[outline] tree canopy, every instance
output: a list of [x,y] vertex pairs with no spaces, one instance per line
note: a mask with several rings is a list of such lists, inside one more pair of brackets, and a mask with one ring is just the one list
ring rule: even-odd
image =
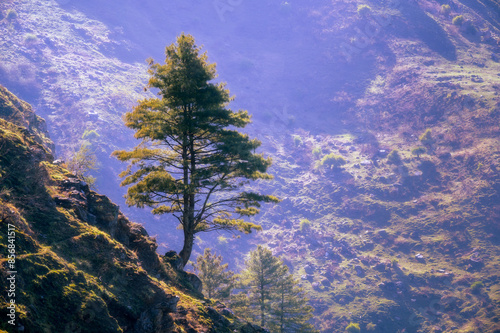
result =
[[126,113],[125,118],[126,126],[136,131],[135,137],[142,142],[131,151],[117,151],[113,154],[121,161],[129,162],[128,169],[121,174],[124,179],[121,186],[128,186],[127,203],[132,206],[142,207],[149,206],[154,214],[173,214],[184,231],[184,245],[180,255],[185,265],[190,258],[195,233],[217,230],[227,230],[249,233],[254,229],[261,229],[258,225],[245,221],[243,217],[258,214],[261,202],[278,202],[277,198],[245,189],[249,181],[273,178],[266,172],[272,160],[254,152],[262,143],[237,130],[252,122],[247,111],[241,110],[235,112],[227,107],[232,98],[224,83],[212,82],[217,77],[215,65],[208,62],[206,53],[202,53],[191,35],[181,34],[175,43],[166,47],[166,59],[164,64],[155,63],[152,59],[148,60],[150,77],[148,87],[157,92],[158,97],[141,100],[132,112]]

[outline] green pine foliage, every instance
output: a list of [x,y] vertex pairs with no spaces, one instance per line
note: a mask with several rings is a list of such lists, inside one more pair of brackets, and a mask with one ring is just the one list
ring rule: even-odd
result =
[[238,294],[232,302],[233,310],[239,314],[243,314],[252,319],[255,323],[268,328],[273,332],[315,332],[314,327],[307,322],[312,316],[313,308],[307,304],[308,300],[304,295],[304,290],[298,287],[298,283],[289,272],[288,268],[280,258],[273,256],[269,249],[259,245],[256,250],[251,252],[247,261],[245,270],[241,274],[241,287],[245,292]]
[[211,298],[215,298],[221,300],[228,299],[234,286],[234,273],[228,269],[228,264],[222,264],[222,256],[217,256],[215,252],[213,255],[210,248],[205,248],[203,256],[198,256],[195,264],[194,265],[195,272],[203,283],[203,291],[206,297]]
[[287,268],[282,272],[284,273],[276,283],[276,287],[274,292],[275,298],[271,308],[271,318],[269,327],[272,332],[288,333],[297,332],[305,333],[306,332],[315,332],[314,328],[308,321],[312,316],[313,308],[308,305],[308,300],[305,296],[304,290],[298,286],[298,281],[294,279],[292,275],[289,274],[287,265],[283,267]]
[[130,206],[151,207],[154,214],[173,214],[184,231],[184,246],[179,254],[185,266],[191,256],[195,233],[218,230],[238,231],[245,233],[262,229],[257,225],[246,221],[241,217],[257,215],[262,202],[279,202],[275,197],[242,190],[249,181],[261,179],[268,180],[273,177],[265,172],[272,160],[254,152],[262,143],[236,130],[250,124],[250,116],[246,110],[233,111],[227,107],[232,100],[225,84],[212,82],[217,77],[214,64],[208,63],[206,53],[201,53],[192,36],[181,34],[176,43],[166,47],[166,64],[159,64],[149,59],[150,80],[147,86],[158,91],[158,97],[141,100],[134,110],[125,115],[126,126],[136,131],[135,137],[142,142],[131,151],[117,151],[113,153],[120,161],[129,162],[129,168],[120,175],[124,178],[121,186],[128,186],[127,202]]

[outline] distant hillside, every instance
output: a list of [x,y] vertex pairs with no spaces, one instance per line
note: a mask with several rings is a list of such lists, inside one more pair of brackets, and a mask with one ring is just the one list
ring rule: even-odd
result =
[[[73,176],[60,164],[54,164],[49,148],[44,144],[48,142],[41,118],[33,114],[31,107],[0,86],[0,263],[2,267],[0,285],[2,292],[0,298],[1,332],[232,332],[264,332],[260,329],[239,321],[224,305],[202,298],[201,282],[195,275],[175,270],[176,256],[165,258],[156,253],[157,244],[139,224],[130,222],[108,198],[90,190],[86,184]],[[15,300],[16,318],[9,317],[11,300]],[[15,261],[6,254],[15,254]],[[9,323],[7,317],[15,322]]]

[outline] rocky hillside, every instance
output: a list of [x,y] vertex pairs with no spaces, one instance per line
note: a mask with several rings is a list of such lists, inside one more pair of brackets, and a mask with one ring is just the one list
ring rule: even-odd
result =
[[[162,257],[156,253],[157,245],[141,225],[130,222],[108,198],[90,190],[87,185],[70,174],[62,164],[53,161],[43,119],[35,115],[29,105],[0,86],[0,259],[1,271],[0,288],[2,292],[0,298],[1,332],[235,332],[263,332],[259,328],[240,322],[223,304],[204,299],[201,293],[201,283],[196,276],[176,269],[179,257],[172,253]],[[12,324],[7,321],[11,299],[16,303],[16,314]],[[15,254],[14,260],[8,258],[8,254]]]

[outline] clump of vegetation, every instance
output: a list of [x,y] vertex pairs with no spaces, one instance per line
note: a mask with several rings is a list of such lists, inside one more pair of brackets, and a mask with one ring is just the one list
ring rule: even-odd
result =
[[351,322],[346,328],[346,332],[353,333],[357,333],[361,331],[360,329],[360,325],[357,323],[353,323]]
[[398,165],[399,164],[402,162],[399,152],[396,150],[392,150],[387,157],[388,162]]
[[82,140],[91,141],[97,140],[100,136],[97,132],[96,130],[85,130],[85,131],[82,136]]
[[370,322],[370,323],[367,324],[366,329],[368,331],[375,331],[376,329],[376,324],[374,324]]
[[361,15],[359,16],[364,17],[368,15],[371,11],[372,10],[370,6],[363,4],[362,5],[358,5],[357,10],[358,15]]
[[68,169],[73,173],[80,179],[86,182],[91,188],[95,186],[96,178],[90,175],[90,172],[97,170],[98,166],[97,158],[95,154],[91,151],[88,145],[83,144],[77,152],[73,155],[68,163]]
[[458,15],[453,18],[452,23],[453,25],[460,26],[464,23],[465,19],[464,19],[463,15]]
[[470,287],[470,288],[472,292],[477,294],[478,293],[484,288],[484,285],[482,281],[477,281],[473,283],[472,283]]
[[219,235],[217,239],[219,244],[224,245],[228,243],[228,241],[227,237],[226,237],[222,235]]
[[9,9],[8,11],[7,9],[6,15],[6,19],[10,21],[14,20],[18,18],[18,13],[13,9]]
[[307,219],[301,219],[299,225],[300,231],[302,232],[306,232],[310,230],[311,228],[312,222]]
[[338,169],[342,166],[346,164],[348,162],[341,156],[333,154],[335,153],[330,153],[322,158],[320,162],[320,166],[325,167],[331,169]]
[[426,148],[422,147],[417,147],[413,149],[412,150],[412,154],[417,156],[417,158],[420,158],[420,154],[421,155],[427,152]]
[[293,136],[294,145],[297,147],[301,145],[302,145],[303,142],[300,136],[296,135]]
[[24,38],[25,43],[33,43],[37,41],[38,39],[38,38],[35,34],[31,33],[29,33],[25,35]]
[[432,132],[431,129],[426,129],[426,130],[419,138],[423,145],[428,146],[432,145],[434,142],[434,140],[432,136]]
[[319,159],[323,153],[321,147],[315,147],[312,151],[313,158],[315,159]]
[[441,12],[445,15],[449,15],[451,11],[451,9],[450,5],[446,4],[443,4],[441,7]]

